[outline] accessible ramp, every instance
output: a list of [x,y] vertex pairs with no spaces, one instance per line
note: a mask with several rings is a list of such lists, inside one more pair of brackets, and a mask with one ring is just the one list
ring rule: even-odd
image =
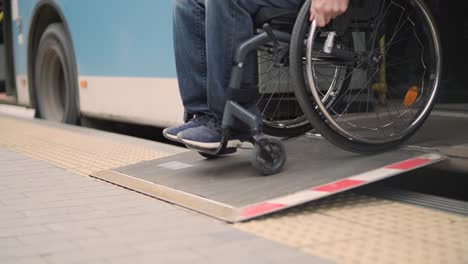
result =
[[92,173],[91,176],[167,201],[228,222],[244,221],[299,205],[413,170],[445,160],[445,156],[437,152],[402,147],[393,151],[372,155],[359,155],[339,149],[320,137],[310,135],[285,141],[288,157],[287,164],[281,173],[271,176],[260,176],[250,164],[249,160],[252,154],[251,150],[240,150],[235,154],[208,161],[193,150],[168,157],[142,162],[128,166]]

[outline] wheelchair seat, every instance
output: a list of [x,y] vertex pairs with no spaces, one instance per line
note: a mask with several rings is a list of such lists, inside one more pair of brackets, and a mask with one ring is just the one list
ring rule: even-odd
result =
[[292,31],[293,26],[295,21],[298,14],[298,10],[292,9],[282,9],[278,8],[264,7],[259,10],[256,14],[254,18],[254,23],[256,28],[259,29],[263,28],[263,25],[267,23],[271,25],[275,29]]

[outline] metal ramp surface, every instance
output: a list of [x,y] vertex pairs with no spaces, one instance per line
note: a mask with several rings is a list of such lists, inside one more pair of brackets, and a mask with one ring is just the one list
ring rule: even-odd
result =
[[228,222],[235,222],[247,220],[328,196],[441,161],[446,157],[436,152],[424,152],[420,150],[404,148],[376,155],[365,156],[355,154],[336,148],[324,139],[310,136],[305,136],[285,142],[289,160],[283,172],[269,177],[259,176],[249,163],[251,151],[242,149],[236,154],[213,160],[206,160],[195,152],[187,152],[168,157],[95,173],[91,176],[173,203]]

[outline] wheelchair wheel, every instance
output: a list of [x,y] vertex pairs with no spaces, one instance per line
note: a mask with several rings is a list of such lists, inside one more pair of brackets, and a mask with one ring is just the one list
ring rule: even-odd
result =
[[[258,49],[259,79],[258,89],[260,93],[260,97],[257,102],[257,106],[260,110],[263,121],[265,134],[281,137],[293,137],[301,135],[313,129],[309,121],[303,112],[296,98],[294,91],[294,87],[295,83],[290,74],[289,43],[280,43],[276,48],[272,42],[263,46]],[[318,69],[316,73],[319,82],[329,82],[329,87],[328,92],[323,95],[322,99],[325,105],[331,105],[333,101],[340,93],[344,92],[349,84],[349,80],[339,81],[349,70],[336,68],[337,69]],[[349,48],[353,48],[352,35],[345,34],[337,40]],[[312,98],[310,92],[308,97]]]
[[258,48],[257,54],[258,70],[258,90],[260,95],[257,101],[257,106],[262,116],[264,133],[272,136],[283,137],[293,137],[301,135],[312,129],[311,125],[303,113],[295,97],[294,92],[293,83],[289,71],[289,43],[282,42],[278,42],[276,47],[272,42]]
[[[347,150],[360,153],[369,153],[387,150],[395,147],[409,139],[421,126],[430,113],[437,91],[441,70],[441,57],[439,36],[429,10],[421,0],[394,0],[352,1],[348,11],[323,28],[317,28],[309,22],[310,0],[307,0],[296,21],[291,41],[290,65],[292,78],[297,81],[294,86],[297,100],[310,122],[323,136],[336,145]],[[340,82],[348,82],[346,89],[342,90],[330,104],[323,100],[326,94],[332,93],[329,83],[321,81],[318,73],[325,69],[341,69]],[[354,49],[333,40],[344,34],[352,34]]]

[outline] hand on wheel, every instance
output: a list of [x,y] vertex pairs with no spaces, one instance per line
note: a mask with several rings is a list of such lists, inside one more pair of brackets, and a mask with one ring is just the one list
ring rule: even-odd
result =
[[349,0],[312,0],[310,14],[310,21],[315,19],[318,27],[323,27],[327,25],[331,20],[344,13],[348,9]]

